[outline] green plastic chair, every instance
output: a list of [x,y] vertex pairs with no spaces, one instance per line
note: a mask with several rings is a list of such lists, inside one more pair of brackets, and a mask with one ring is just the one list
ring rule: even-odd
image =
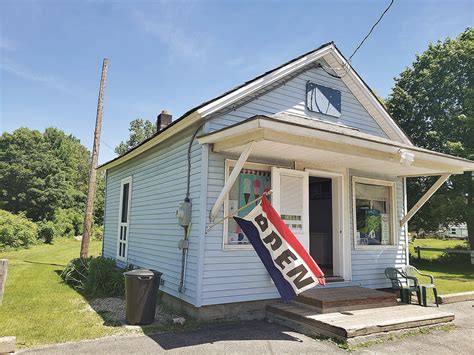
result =
[[[431,288],[433,290],[436,306],[439,307],[436,287],[434,283],[434,278],[432,275],[428,274],[422,273],[415,267],[410,265],[407,265],[403,267],[403,271],[406,275],[416,279],[419,286],[421,290],[422,300],[423,306],[427,307],[427,302],[426,298],[427,290]],[[421,276],[429,277],[430,279],[430,283],[426,283],[422,284],[419,281],[417,277],[418,275]]]
[[421,290],[418,284],[418,280],[414,277],[406,275],[405,273],[395,268],[390,267],[385,269],[385,276],[390,280],[392,285],[392,289],[400,291],[401,302],[411,304],[411,296],[413,292],[416,292],[417,297],[419,305],[421,305]]

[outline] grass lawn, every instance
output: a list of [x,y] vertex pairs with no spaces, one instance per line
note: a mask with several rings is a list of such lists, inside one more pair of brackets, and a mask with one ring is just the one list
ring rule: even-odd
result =
[[[435,282],[439,294],[445,294],[469,291],[474,291],[474,265],[471,265],[468,255],[452,258],[449,263],[439,258],[444,254],[437,252],[421,251],[421,260],[418,260],[417,253],[414,252],[414,246],[438,248],[453,248],[460,245],[466,247],[466,242],[455,240],[423,239],[417,239],[410,244],[410,263],[416,267],[422,272],[432,274],[435,278]],[[430,292],[427,296],[432,296]]]
[[[34,345],[88,339],[108,335],[122,331],[121,329],[103,325],[104,321],[99,315],[86,310],[88,305],[85,299],[73,289],[63,283],[58,274],[71,259],[79,256],[80,242],[72,239],[59,239],[52,245],[41,244],[30,249],[0,253],[0,259],[5,258],[9,260],[8,272],[3,304],[0,308],[0,335],[13,335],[17,337],[17,346],[22,347],[28,347]],[[90,247],[90,255],[100,255],[101,242],[92,241]]]

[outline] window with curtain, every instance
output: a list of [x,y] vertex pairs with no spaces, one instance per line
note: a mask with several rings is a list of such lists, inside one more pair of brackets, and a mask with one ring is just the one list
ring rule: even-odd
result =
[[393,188],[392,183],[383,184],[359,182],[355,182],[354,185],[355,223],[356,245],[389,245],[393,244],[393,217],[392,213],[393,205]]
[[[240,208],[245,207],[236,214],[241,217],[248,214],[256,205],[259,201],[252,203],[251,202],[261,196],[266,191],[271,190],[271,168],[263,165],[251,164],[245,165],[231,189],[227,199],[225,215],[235,215]],[[231,246],[242,245],[249,245],[247,238],[233,218],[226,219],[226,227],[224,230],[225,235],[224,243]],[[233,166],[229,166],[227,178],[232,171]]]

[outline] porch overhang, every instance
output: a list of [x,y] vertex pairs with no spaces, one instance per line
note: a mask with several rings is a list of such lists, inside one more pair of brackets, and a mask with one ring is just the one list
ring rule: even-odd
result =
[[472,161],[370,135],[350,128],[322,122],[313,121],[301,125],[302,119],[293,119],[262,116],[255,116],[243,122],[215,132],[198,137],[199,144],[211,144],[214,152],[240,156],[252,142],[250,157],[275,160],[316,163],[328,169],[335,168],[348,168],[401,177],[442,175],[449,174],[461,174],[467,171],[474,171],[474,162]]

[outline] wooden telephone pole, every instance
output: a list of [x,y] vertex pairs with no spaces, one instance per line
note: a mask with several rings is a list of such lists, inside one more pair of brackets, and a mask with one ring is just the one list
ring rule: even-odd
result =
[[80,258],[87,258],[88,256],[91,232],[93,212],[93,205],[96,187],[96,181],[98,157],[100,144],[100,136],[102,123],[103,105],[103,99],[105,90],[105,86],[108,64],[108,60],[106,57],[103,61],[98,100],[94,138],[91,163],[89,175],[89,180],[85,215],[82,240],[80,254]]

